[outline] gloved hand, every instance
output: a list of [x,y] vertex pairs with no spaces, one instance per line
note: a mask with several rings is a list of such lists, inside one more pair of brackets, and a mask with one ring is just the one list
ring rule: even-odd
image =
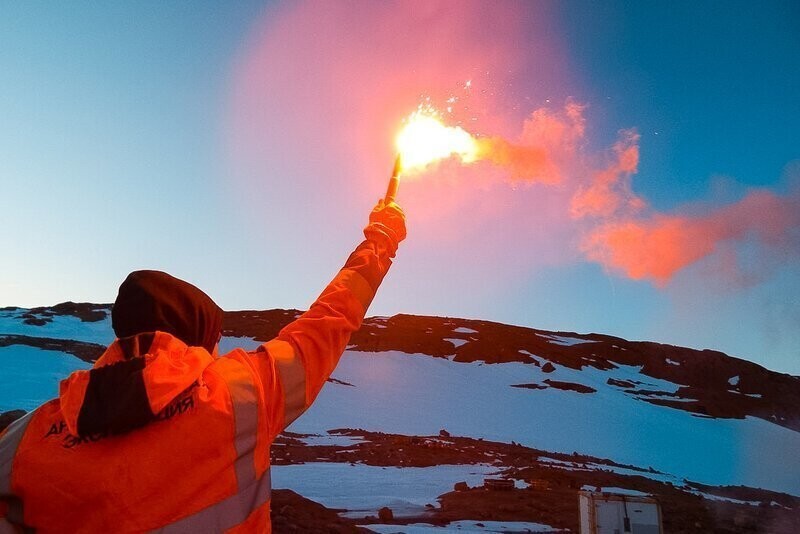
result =
[[398,245],[406,236],[405,216],[399,205],[392,201],[387,204],[384,199],[380,199],[375,207],[370,214],[369,219],[369,223],[364,230],[365,237],[385,247],[391,257],[394,257]]

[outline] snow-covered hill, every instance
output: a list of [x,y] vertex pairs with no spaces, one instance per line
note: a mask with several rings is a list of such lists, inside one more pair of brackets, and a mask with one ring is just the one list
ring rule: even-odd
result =
[[[661,500],[669,532],[716,529],[742,532],[757,524],[760,533],[800,530],[800,378],[774,372],[722,353],[625,340],[603,335],[544,331],[481,321],[404,315],[370,318],[354,337],[332,378],[315,403],[273,447],[275,486],[292,490],[380,532],[397,532],[400,527],[378,526],[377,510],[385,506],[392,509],[395,523],[413,523],[415,533],[447,523],[451,530],[507,531],[575,529],[577,525],[577,491],[583,488],[654,495]],[[0,411],[27,410],[56,395],[58,381],[74,369],[87,368],[113,338],[107,305],[65,303],[51,308],[0,310]],[[252,348],[269,339],[299,312],[292,310],[226,312],[222,349]],[[486,477],[513,479],[516,488],[496,494],[482,486]],[[499,505],[486,508],[496,497]]]

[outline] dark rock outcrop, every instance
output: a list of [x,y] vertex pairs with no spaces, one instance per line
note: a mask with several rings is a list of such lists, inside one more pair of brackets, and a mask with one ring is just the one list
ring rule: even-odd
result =
[[378,518],[382,521],[386,522],[387,521],[391,521],[395,518],[391,509],[387,507],[383,507],[378,510]]
[[0,347],[4,347],[14,345],[25,345],[42,349],[69,353],[88,363],[93,363],[104,351],[106,347],[102,345],[92,343],[61,339],[28,336],[24,335],[0,335]]
[[322,532],[336,534],[365,533],[370,531],[356,526],[355,522],[349,519],[340,517],[337,510],[327,508],[288,489],[272,489],[271,502],[272,531],[276,534]]
[[18,317],[22,319],[25,324],[36,326],[43,326],[52,322],[54,317],[59,316],[73,316],[84,322],[96,322],[105,319],[110,313],[112,305],[108,304],[78,303],[68,301],[49,307],[39,307],[28,309],[24,309],[13,307],[4,308],[0,311],[20,311],[22,312]]
[[581,384],[547,379],[543,381],[550,386],[554,388],[563,390],[568,391],[573,391],[586,394],[589,393],[595,393],[597,390],[591,387]]

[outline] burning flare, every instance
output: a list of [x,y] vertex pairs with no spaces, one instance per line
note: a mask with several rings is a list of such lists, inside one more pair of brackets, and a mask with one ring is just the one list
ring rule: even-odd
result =
[[405,125],[399,133],[396,139],[396,145],[402,161],[402,170],[421,169],[434,162],[454,155],[458,156],[463,162],[468,163],[473,161],[477,158],[478,150],[478,142],[463,128],[446,126],[435,116],[435,112],[417,110],[408,117]]

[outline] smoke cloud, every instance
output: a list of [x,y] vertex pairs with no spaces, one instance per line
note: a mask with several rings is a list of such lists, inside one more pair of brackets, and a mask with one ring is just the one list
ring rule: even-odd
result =
[[[781,196],[766,190],[757,190],[751,192],[737,203],[700,215],[668,215],[655,213],[646,218],[611,221],[591,230],[584,238],[581,248],[589,259],[634,279],[649,279],[660,285],[666,284],[680,270],[714,254],[719,254],[724,265],[737,273],[743,269],[753,270],[796,255],[800,252],[800,197],[796,194]],[[754,246],[755,265],[743,265],[729,247],[748,245]]]
[[479,139],[479,158],[487,160],[506,169],[512,178],[553,185],[565,181],[564,169],[569,161],[574,159],[585,133],[584,106],[572,101],[568,101],[561,112],[555,112],[547,108],[541,108],[533,112],[523,125],[522,132],[516,142],[511,142],[501,137],[496,136]]
[[492,137],[478,139],[478,151],[477,158],[488,161],[496,165],[506,168],[510,174],[512,178],[529,180],[546,184],[556,184],[561,182],[562,178],[557,167],[550,158],[547,151],[539,147],[530,147],[513,144],[501,137]]
[[597,171],[591,171],[591,182],[587,185],[582,185],[573,197],[571,204],[571,213],[573,217],[580,218],[589,216],[600,217],[609,217],[622,212],[637,212],[645,208],[646,204],[643,199],[634,194],[631,189],[631,178],[637,171],[639,159],[638,134],[632,130],[622,132],[620,140],[613,147],[614,158],[608,166]]
[[[570,99],[562,106],[538,105],[574,92],[576,83],[568,69],[567,46],[550,30],[556,23],[544,3],[508,3],[503,9],[478,1],[450,2],[417,1],[404,3],[305,2],[275,5],[265,14],[233,69],[226,141],[236,179],[242,182],[243,199],[257,206],[258,220],[298,243],[319,234],[317,246],[333,255],[339,246],[331,219],[345,229],[361,223],[360,215],[382,189],[393,158],[391,142],[402,119],[424,101],[441,111],[445,123],[462,127],[477,136],[480,162],[471,167],[450,161],[426,170],[423,180],[404,180],[401,197],[419,240],[407,276],[467,286],[501,263],[504,272],[484,287],[488,294],[537,268],[588,259],[614,273],[663,286],[682,270],[709,258],[733,272],[779,262],[798,254],[799,195],[757,190],[726,206],[657,211],[633,188],[640,162],[640,138],[635,130],[622,130],[606,150],[589,150],[586,106]],[[308,205],[303,218],[286,217],[283,206]],[[264,201],[272,207],[263,214]]]
[[[585,106],[569,101],[560,112],[544,108],[534,111],[525,122],[522,135],[513,143],[499,136],[479,139],[479,157],[503,168],[511,179],[573,188],[567,209],[579,232],[578,247],[587,259],[600,264],[609,270],[636,280],[648,280],[663,287],[680,271],[708,257],[716,257],[717,276],[721,272],[732,279],[745,280],[744,272],[757,276],[760,269],[800,254],[800,195],[797,191],[783,196],[767,190],[753,190],[738,202],[723,207],[707,208],[699,213],[663,213],[652,209],[644,199],[633,191],[632,180],[639,168],[639,136],[635,130],[621,130],[618,140],[606,153],[590,154],[583,149],[586,130]],[[738,254],[737,248],[750,247],[750,254]]]

